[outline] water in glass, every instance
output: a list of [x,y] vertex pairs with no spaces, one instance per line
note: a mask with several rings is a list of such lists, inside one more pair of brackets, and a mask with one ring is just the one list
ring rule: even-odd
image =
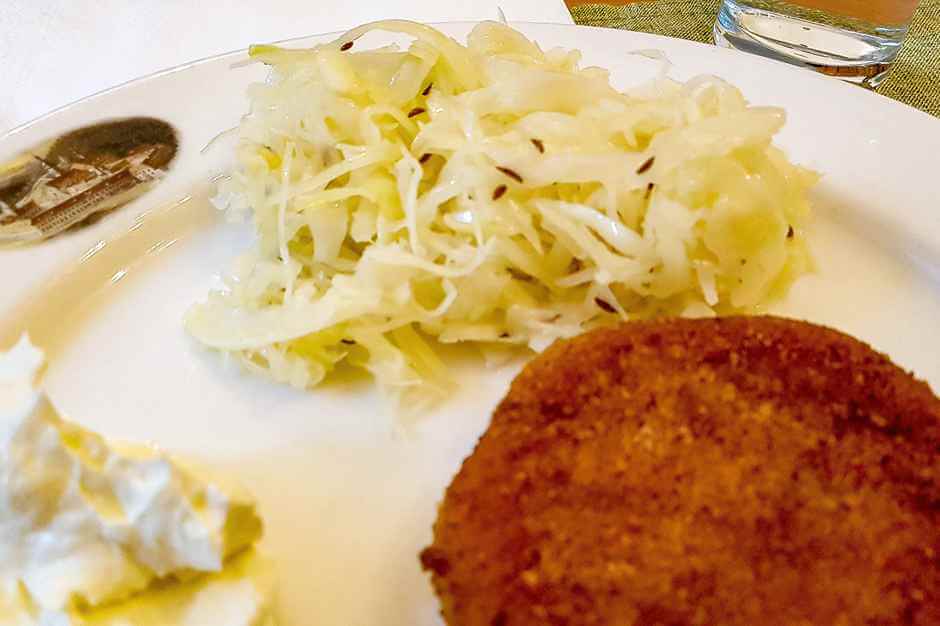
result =
[[756,53],[813,69],[872,87],[877,86],[884,78],[898,52],[917,4],[916,0],[740,0],[723,0],[715,27],[715,39],[717,44]]

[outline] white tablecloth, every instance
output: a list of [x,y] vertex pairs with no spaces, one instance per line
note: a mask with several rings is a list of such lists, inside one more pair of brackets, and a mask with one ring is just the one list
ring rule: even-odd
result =
[[571,16],[562,0],[408,0],[402,2],[371,0],[0,0],[0,134],[72,101],[147,74],[204,57],[247,47],[250,43],[272,41],[346,29],[363,22],[392,17],[431,21],[495,19],[500,7],[509,20],[571,23]]

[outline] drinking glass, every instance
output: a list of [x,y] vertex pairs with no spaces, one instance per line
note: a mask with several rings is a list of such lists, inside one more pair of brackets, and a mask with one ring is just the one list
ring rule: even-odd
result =
[[885,77],[900,48],[917,4],[916,0],[728,0],[723,0],[714,30],[716,44],[759,54],[809,68],[871,87],[877,86]]

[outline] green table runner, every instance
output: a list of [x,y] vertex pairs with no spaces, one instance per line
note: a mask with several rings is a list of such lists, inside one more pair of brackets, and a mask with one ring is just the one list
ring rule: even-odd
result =
[[[909,36],[889,76],[879,88],[878,92],[920,109],[936,116],[940,116],[940,0],[922,0],[913,21]],[[621,6],[598,4],[581,5],[570,9],[577,24],[629,29],[712,43],[712,29],[720,0],[656,0],[651,2],[640,2]]]

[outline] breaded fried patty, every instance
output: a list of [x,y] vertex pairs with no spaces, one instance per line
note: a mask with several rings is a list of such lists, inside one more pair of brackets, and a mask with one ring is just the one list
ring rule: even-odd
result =
[[434,544],[422,553],[449,626],[808,625],[940,625],[940,402],[928,388],[859,341],[835,331],[805,323],[767,317],[633,322],[557,343],[523,370],[494,414],[491,425],[446,492],[434,530]]

